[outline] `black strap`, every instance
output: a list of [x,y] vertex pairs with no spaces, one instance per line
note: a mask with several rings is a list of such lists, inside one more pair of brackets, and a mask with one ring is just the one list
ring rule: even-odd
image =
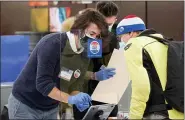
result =
[[157,32],[153,29],[148,29],[146,30],[139,34],[141,35],[138,36],[143,36],[150,37],[157,40],[157,41],[162,43],[168,45],[169,41],[168,39],[162,38],[155,36],[150,35],[153,34],[157,34]]
[[153,105],[149,107],[149,111],[150,113],[155,112],[163,111],[167,110],[171,110],[173,108],[168,104],[161,104],[159,105]]
[[[170,106],[169,108],[169,105],[166,105],[165,102],[165,98],[164,94],[160,80],[160,79],[154,65],[152,60],[149,54],[146,50],[146,49],[143,48],[145,56],[146,56],[147,60],[151,62],[150,65],[150,66],[154,66],[151,68],[153,72],[153,76],[157,76],[152,78],[154,79],[150,79],[150,83],[153,84],[153,87],[157,87],[159,90],[160,91],[157,91],[162,93],[164,102],[161,104],[157,105],[153,105],[152,102],[150,105],[151,100],[156,99],[157,98],[152,98],[155,96],[150,96],[149,103],[146,109],[146,113],[149,113],[156,112],[169,110]],[[144,66],[147,65],[146,63]],[[148,68],[147,71],[149,70]],[[155,88],[151,88],[153,89]]]
[[169,44],[169,40],[162,38],[150,35],[148,35],[146,36],[154,39],[155,39],[159,42],[164,43],[162,44],[168,45]]
[[156,34],[157,32],[153,29],[148,29],[144,31],[139,34],[139,36],[147,36],[151,34]]
[[[157,87],[160,89],[161,93],[163,93],[162,85],[161,84],[159,76],[153,62],[149,54],[145,48],[143,48],[144,52],[144,53],[147,58],[151,63],[153,67],[154,71],[153,69],[154,73],[152,74],[155,74],[156,77],[157,75],[156,79],[152,78],[154,79],[150,79],[152,83],[153,82],[156,86]],[[145,45],[145,47],[146,47],[146,46]]]

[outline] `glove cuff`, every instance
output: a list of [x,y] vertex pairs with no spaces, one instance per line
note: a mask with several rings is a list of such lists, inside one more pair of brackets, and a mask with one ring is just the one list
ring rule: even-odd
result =
[[69,96],[68,99],[68,104],[73,104],[71,105],[75,104],[72,102],[72,96]]
[[91,79],[93,80],[97,80],[96,76],[96,72],[95,72],[91,74]]

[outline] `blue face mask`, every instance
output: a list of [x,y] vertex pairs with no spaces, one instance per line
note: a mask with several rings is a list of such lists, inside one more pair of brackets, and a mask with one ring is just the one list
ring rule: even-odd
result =
[[126,45],[126,43],[124,42],[119,42],[119,44],[120,48],[124,48]]

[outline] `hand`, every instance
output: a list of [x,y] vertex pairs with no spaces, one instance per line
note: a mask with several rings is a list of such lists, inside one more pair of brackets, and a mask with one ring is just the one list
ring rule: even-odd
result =
[[83,103],[76,104],[77,109],[81,112],[82,112],[88,108],[89,108],[89,103],[85,103],[87,102]]
[[116,74],[115,72],[115,68],[104,68],[99,71],[95,73],[95,79],[99,81],[107,80],[108,79],[112,77]]
[[77,93],[79,94],[73,96],[69,96],[68,101],[69,104],[75,104],[84,103],[88,103],[92,101],[91,97],[87,94],[85,93],[79,92],[81,93]]

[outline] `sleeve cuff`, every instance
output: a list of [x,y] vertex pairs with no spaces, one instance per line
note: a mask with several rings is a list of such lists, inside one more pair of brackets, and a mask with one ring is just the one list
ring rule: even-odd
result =
[[44,96],[48,96],[48,95],[56,85],[54,84],[56,83],[51,83],[53,84],[49,84],[42,93]]

